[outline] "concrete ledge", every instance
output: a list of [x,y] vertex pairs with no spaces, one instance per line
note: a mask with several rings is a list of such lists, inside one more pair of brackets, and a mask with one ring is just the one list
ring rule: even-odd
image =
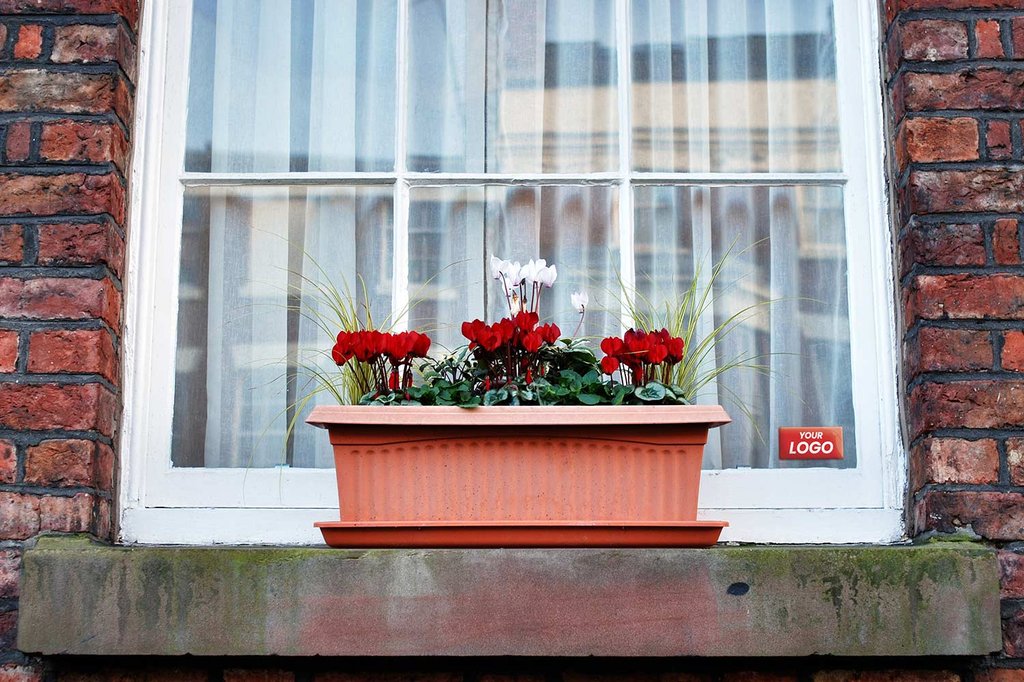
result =
[[998,572],[994,551],[967,543],[898,547],[723,547],[704,550],[396,550],[350,551],[309,548],[227,548],[109,547],[74,537],[45,537],[25,553],[18,630],[18,648],[32,653],[104,655],[561,656],[799,656],[822,654],[849,656],[980,655],[1001,649]]

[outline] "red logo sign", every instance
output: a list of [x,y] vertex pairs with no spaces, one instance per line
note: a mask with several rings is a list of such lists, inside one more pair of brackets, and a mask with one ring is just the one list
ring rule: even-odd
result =
[[842,427],[783,427],[778,429],[779,433],[779,459],[784,460],[830,460],[843,458]]

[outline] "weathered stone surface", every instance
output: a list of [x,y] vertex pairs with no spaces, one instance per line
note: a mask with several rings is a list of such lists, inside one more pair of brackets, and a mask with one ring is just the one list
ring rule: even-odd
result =
[[18,646],[27,652],[103,655],[150,655],[537,656],[631,656],[980,655],[1000,649],[999,566],[994,550],[964,543],[898,547],[722,547],[705,550],[403,550],[349,551],[308,548],[208,548],[108,547],[78,538],[44,537],[24,554]]

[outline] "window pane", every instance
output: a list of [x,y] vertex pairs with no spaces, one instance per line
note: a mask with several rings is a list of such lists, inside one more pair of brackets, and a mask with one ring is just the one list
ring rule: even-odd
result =
[[415,171],[471,172],[585,172],[614,170],[617,166],[618,122],[614,6],[613,0],[497,0],[487,3],[476,0],[412,0],[410,7],[409,168]]
[[840,159],[832,3],[827,0],[634,0],[632,4],[633,75],[632,92],[634,168],[643,171],[704,171],[743,172],[840,170]]
[[[218,467],[331,466],[332,461],[326,441],[315,429],[296,429],[292,443],[285,436],[290,405],[308,388],[296,373],[296,363],[321,359],[315,352],[330,348],[336,329],[329,334],[314,323],[315,312],[330,314],[326,306],[317,308],[313,287],[307,280],[323,282],[327,276],[338,287],[360,292],[355,273],[363,277],[374,318],[384,318],[390,310],[392,195],[391,188],[188,188],[185,193],[179,299],[172,451],[173,465]],[[296,309],[301,294],[304,308]]]
[[499,283],[490,279],[487,263],[491,254],[525,263],[529,259],[543,258],[557,266],[557,282],[542,294],[541,319],[556,322],[567,336],[576,329],[580,317],[571,308],[570,293],[584,289],[590,292],[592,310],[588,311],[581,335],[611,333],[618,329],[618,306],[616,270],[619,261],[618,232],[613,218],[618,190],[608,186],[477,186],[473,187],[412,188],[409,225],[410,299],[421,299],[410,314],[410,327],[429,330],[436,341],[449,348],[466,343],[460,332],[461,321],[479,318],[495,320],[509,313]]
[[[740,368],[726,374],[716,387],[711,383],[701,402],[722,403],[735,421],[717,432],[721,440],[710,442],[705,457],[705,468],[819,466],[852,467],[856,465],[843,197],[841,187],[637,187],[635,193],[637,281],[639,292],[659,310],[689,286],[699,265],[702,283],[707,281],[713,263],[726,260],[714,289],[713,314],[703,321],[703,330],[711,330],[738,313],[744,321],[716,345],[714,361],[721,365],[742,356],[769,367],[770,374]],[[779,462],[777,428],[785,426],[840,426],[844,428],[845,459],[834,462]],[[740,403],[752,412],[750,419],[741,412]]]
[[386,171],[394,168],[395,46],[397,8],[395,0],[291,0],[194,0],[185,170],[203,172]]

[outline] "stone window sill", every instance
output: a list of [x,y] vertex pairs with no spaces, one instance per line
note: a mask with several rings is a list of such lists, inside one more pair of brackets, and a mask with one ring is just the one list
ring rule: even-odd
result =
[[965,542],[896,547],[853,546],[719,547],[703,550],[391,550],[356,551],[279,547],[111,547],[82,537],[42,537],[24,556],[18,647],[30,653],[91,655],[480,656],[796,656],[983,655],[1001,649],[997,559],[992,550]]

